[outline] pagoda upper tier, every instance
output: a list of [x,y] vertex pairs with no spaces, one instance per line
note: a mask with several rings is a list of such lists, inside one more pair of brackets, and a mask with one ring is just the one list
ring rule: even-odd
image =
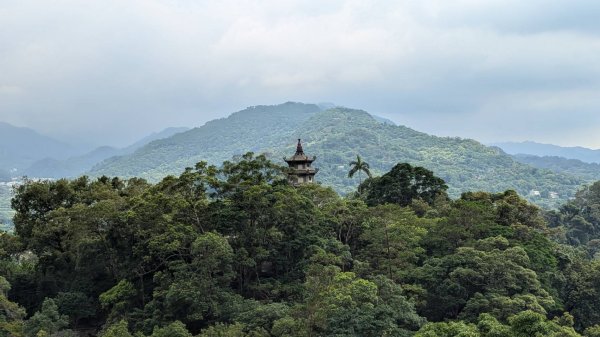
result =
[[290,168],[292,169],[288,176],[288,180],[294,185],[299,185],[307,183],[311,183],[315,182],[314,177],[319,169],[311,167],[312,162],[316,161],[316,156],[309,157],[304,153],[301,141],[301,139],[298,139],[296,153],[292,156],[288,158],[284,158]]

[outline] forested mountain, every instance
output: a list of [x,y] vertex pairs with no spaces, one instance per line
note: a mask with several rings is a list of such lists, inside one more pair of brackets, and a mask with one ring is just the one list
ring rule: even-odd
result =
[[563,157],[569,159],[577,159],[587,163],[600,163],[600,150],[596,150],[582,147],[565,147],[549,144],[545,144],[529,141],[523,142],[503,142],[491,144],[493,146],[501,147],[500,148],[509,154],[526,154],[538,156],[550,156]]
[[386,124],[393,125],[397,125],[396,123],[389,119],[375,115],[371,115],[375,120],[381,123]]
[[[58,148],[65,146],[67,152],[57,152],[51,149],[57,144],[49,139],[38,135],[33,131],[27,129],[14,131],[0,136],[1,137],[15,136],[10,144],[11,153],[20,150],[27,151],[19,155],[3,157],[7,162],[6,167],[19,168],[15,171],[10,171],[0,166],[0,230],[13,227],[11,219],[13,212],[10,208],[10,200],[12,192],[12,184],[6,184],[14,178],[18,179],[24,175],[34,179],[45,178],[75,178],[90,170],[97,163],[114,156],[128,154],[145,145],[155,140],[169,137],[180,132],[190,130],[186,128],[168,128],[160,132],[156,132],[141,139],[130,146],[120,149],[107,146],[100,147],[86,154],[74,156],[64,159],[59,159],[46,157],[38,158],[27,168],[33,157],[25,157],[26,153],[34,153],[37,157],[56,154],[65,157],[70,150],[68,146],[58,143]],[[24,147],[12,142],[19,140],[19,137],[24,137]],[[48,142],[47,147],[42,146]],[[43,151],[50,148],[47,153]],[[26,137],[33,137],[32,140]]]
[[190,129],[186,127],[170,127],[158,132],[154,132],[146,136],[132,144],[120,150],[127,154],[131,153],[145,145],[153,141],[170,137],[176,134],[184,132]]
[[46,157],[63,158],[76,154],[79,150],[67,144],[58,141],[49,137],[42,135],[31,129],[21,127],[17,127],[0,121],[0,171],[4,172],[14,170],[20,170],[24,169],[36,161]]
[[276,149],[281,153],[292,148],[294,131],[313,115],[321,110],[316,104],[286,103],[278,106],[261,106],[251,107],[235,113],[228,117],[211,121],[200,127],[165,139],[152,142],[136,151],[132,155],[112,158],[98,165],[90,172],[94,175],[103,175],[129,177],[139,176],[155,181],[169,174],[175,174],[183,168],[190,166],[201,160],[206,160],[210,163],[218,163],[249,151],[261,152]]
[[249,153],[215,167],[203,162],[152,185],[141,179],[108,178],[29,182],[19,186],[14,200],[16,233],[0,235],[0,336],[23,337],[71,337],[80,336],[119,337],[451,337],[600,337],[600,264],[598,258],[600,183],[579,192],[577,198],[564,208],[548,215],[552,229],[548,227],[541,210],[509,190],[501,193],[469,192],[454,200],[448,198],[445,182],[427,169],[400,162],[379,177],[367,178],[356,192],[343,198],[331,189],[314,183],[295,187],[287,183],[286,168]]
[[317,156],[316,166],[320,168],[316,179],[342,193],[353,191],[359,179],[348,179],[349,162],[358,154],[369,164],[376,175],[389,170],[396,162],[405,162],[425,167],[435,171],[448,183],[450,195],[456,198],[462,192],[476,190],[502,191],[508,189],[515,189],[524,196],[532,189],[558,193],[560,200],[536,200],[541,203],[549,203],[567,199],[586,180],[575,176],[537,169],[518,162],[497,148],[487,147],[473,140],[457,138],[435,137],[408,128],[379,122],[364,111],[342,108],[335,108],[322,111],[315,105],[295,103],[288,103],[275,106],[256,106],[233,114],[229,117],[210,122],[203,126],[163,140],[155,141],[127,156],[112,158],[96,166],[90,173],[94,176],[102,175],[128,177],[140,176],[155,181],[168,174],[175,174],[183,168],[203,159],[216,164],[248,151],[263,152],[279,163],[282,157],[293,154],[296,138],[302,138],[308,154]]
[[131,145],[124,148],[116,148],[107,146],[99,147],[88,153],[66,159],[45,158],[35,162],[23,171],[21,175],[25,175],[31,177],[54,178],[71,178],[76,177],[90,170],[95,165],[108,158],[125,155],[132,153],[139,148],[155,140],[166,138],[178,133],[189,130],[188,128],[178,127],[180,128],[171,127],[160,132],[156,132],[143,138]]
[[595,181],[600,180],[600,164],[596,163],[588,163],[575,159],[567,159],[562,157],[552,156],[538,156],[522,154],[512,155],[517,161],[537,168],[550,170],[554,172],[568,174],[583,178],[588,181]]

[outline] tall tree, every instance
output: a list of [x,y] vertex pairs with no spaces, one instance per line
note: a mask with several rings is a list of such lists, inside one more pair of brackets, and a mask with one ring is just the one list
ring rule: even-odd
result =
[[365,180],[359,188],[363,197],[369,206],[371,206],[388,203],[393,203],[402,206],[409,206],[414,199],[420,199],[432,206],[438,197],[447,198],[446,191],[448,188],[444,180],[436,176],[430,171],[422,167],[414,167],[406,163],[399,163],[393,167],[390,171],[382,176]]
[[359,154],[358,156],[357,154],[357,159],[354,161],[350,162],[351,169],[350,170],[347,177],[352,178],[357,172],[359,175],[359,181],[360,185],[358,186],[362,185],[362,175],[363,171],[370,179],[372,175],[370,171],[370,167],[368,163],[363,161]]
[[24,327],[25,336],[29,337],[48,336],[53,336],[62,330],[68,337],[70,335],[64,330],[69,324],[68,316],[59,314],[58,307],[53,299],[46,298],[43,303],[41,309],[33,315],[30,319],[25,322]]

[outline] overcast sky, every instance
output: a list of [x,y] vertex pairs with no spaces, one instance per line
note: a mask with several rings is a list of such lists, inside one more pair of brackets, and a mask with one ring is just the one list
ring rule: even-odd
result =
[[327,102],[366,110],[431,134],[474,138],[483,142],[510,140],[531,140],[566,145],[600,146],[600,1],[556,0],[425,0],[403,1],[268,0],[264,1],[88,0],[0,0],[0,121],[30,127],[63,140],[78,139],[97,144],[122,145],[169,126],[200,126],[205,122],[252,105],[281,103],[286,101]]

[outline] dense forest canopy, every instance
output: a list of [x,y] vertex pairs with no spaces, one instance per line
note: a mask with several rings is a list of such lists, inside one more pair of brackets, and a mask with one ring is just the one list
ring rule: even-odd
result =
[[344,198],[330,188],[312,184],[294,187],[287,184],[286,170],[263,156],[249,153],[216,167],[201,161],[177,176],[169,176],[154,185],[142,179],[101,178],[49,181],[29,181],[18,187],[13,201],[15,234],[0,234],[0,336],[74,336],[79,333],[106,337],[139,336],[288,336],[297,337],[320,336],[507,336],[600,336],[600,265],[596,259],[600,229],[600,183],[586,188],[560,210],[546,214],[511,190],[499,193],[469,192],[454,200],[448,197],[446,183],[426,168],[399,163],[384,175],[366,179],[358,190]]
[[0,230],[7,230],[12,228],[12,217],[14,212],[11,208],[10,202],[12,195],[11,187],[5,184],[0,183]]

